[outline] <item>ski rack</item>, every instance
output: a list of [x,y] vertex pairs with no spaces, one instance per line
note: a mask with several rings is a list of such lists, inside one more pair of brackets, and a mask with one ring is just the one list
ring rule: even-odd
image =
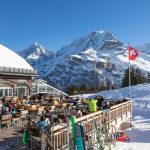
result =
[[96,121],[96,119],[95,119],[91,120],[91,121],[87,123],[88,122],[83,122],[81,123],[85,131],[86,131],[88,127],[88,132],[84,134],[85,149],[88,150],[94,149],[103,150],[105,146],[106,147],[111,147],[113,144],[115,147],[116,139],[115,137],[116,133],[116,127],[113,125],[107,125],[109,124],[105,122],[101,120],[102,121]]

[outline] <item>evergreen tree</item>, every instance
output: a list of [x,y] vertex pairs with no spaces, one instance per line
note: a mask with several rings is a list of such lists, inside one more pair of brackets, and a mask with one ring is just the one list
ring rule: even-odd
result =
[[67,92],[69,95],[78,94],[79,90],[79,88],[77,86],[73,85],[72,85],[68,87]]
[[148,72],[147,77],[147,83],[150,83],[150,72]]
[[87,89],[88,89],[85,83],[84,83],[80,86],[79,90],[80,88],[81,95],[83,93],[87,93]]
[[[145,76],[144,75],[139,68],[135,69],[134,68],[133,66],[130,70],[131,85],[135,85],[140,84],[145,82]],[[122,81],[122,87],[125,87],[129,86],[129,69],[128,67],[125,71],[124,77]]]
[[116,85],[114,84],[112,84],[112,90],[115,90],[116,89]]

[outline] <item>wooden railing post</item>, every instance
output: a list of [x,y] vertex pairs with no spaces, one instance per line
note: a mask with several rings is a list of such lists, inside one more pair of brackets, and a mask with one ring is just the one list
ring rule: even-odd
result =
[[46,141],[45,132],[43,131],[40,133],[42,134],[41,139],[41,150],[45,150],[46,148]]
[[125,106],[127,107],[126,116],[127,118],[128,114],[128,104]]
[[121,121],[123,121],[123,106],[121,106]]
[[70,143],[71,139],[70,141],[71,138],[69,132],[70,134],[70,128],[71,124],[69,120],[68,124],[67,137],[67,146],[68,150],[70,150]]
[[111,111],[109,111],[108,116],[108,122],[110,122],[110,117]]

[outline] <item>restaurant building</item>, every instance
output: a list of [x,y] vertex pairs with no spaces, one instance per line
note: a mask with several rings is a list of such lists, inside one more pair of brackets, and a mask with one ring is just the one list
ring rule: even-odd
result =
[[32,87],[32,77],[36,77],[38,76],[37,71],[33,69],[29,63],[23,58],[11,50],[0,44],[0,97],[6,96],[10,97],[15,96],[23,98],[24,96],[28,96],[31,95]]

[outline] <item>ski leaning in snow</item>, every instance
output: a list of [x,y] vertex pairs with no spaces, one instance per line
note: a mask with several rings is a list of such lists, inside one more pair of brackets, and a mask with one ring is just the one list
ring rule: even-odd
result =
[[75,144],[76,150],[85,150],[85,146],[83,136],[83,127],[77,123],[75,126]]

